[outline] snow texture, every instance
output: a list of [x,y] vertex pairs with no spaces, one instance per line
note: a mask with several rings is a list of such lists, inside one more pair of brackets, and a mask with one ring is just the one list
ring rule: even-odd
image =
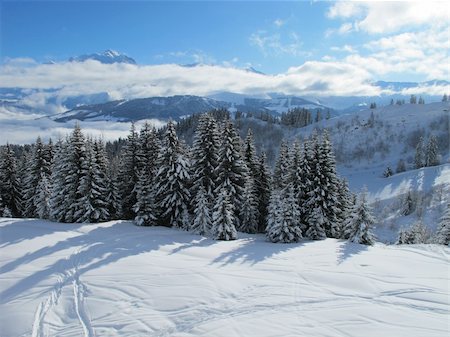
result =
[[286,244],[271,244],[260,234],[242,234],[240,239],[227,242],[211,240],[182,231],[163,227],[136,227],[131,222],[115,221],[98,224],[62,224],[41,220],[0,218],[0,301],[1,305],[0,335],[9,337],[28,336],[220,336],[228,337],[241,336],[397,336],[420,337],[447,336],[449,332],[448,319],[450,313],[448,279],[450,248],[436,245],[367,246],[334,239]]

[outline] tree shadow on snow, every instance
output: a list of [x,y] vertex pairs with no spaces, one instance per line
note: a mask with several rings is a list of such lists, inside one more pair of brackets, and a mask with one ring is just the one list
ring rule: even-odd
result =
[[15,244],[19,243],[25,240],[30,240],[42,236],[59,232],[67,232],[67,230],[76,230],[86,224],[76,224],[56,223],[46,220],[27,218],[23,219],[7,218],[0,218],[0,248],[6,247]]
[[225,252],[213,260],[211,264],[219,263],[223,266],[237,262],[245,263],[249,263],[253,265],[277,255],[288,251],[297,248],[313,243],[313,241],[301,241],[297,243],[272,243],[268,242],[263,234],[249,235],[239,240],[245,242],[235,249]]
[[338,265],[342,264],[342,263],[356,255],[368,250],[368,246],[367,245],[359,244],[347,241],[341,241],[339,246],[337,248],[337,261]]
[[191,234],[189,234],[193,236],[193,240],[187,243],[183,244],[178,247],[174,248],[170,253],[170,255],[176,254],[183,251],[184,250],[197,247],[208,247],[215,244],[218,244],[218,241],[212,239],[207,237],[203,236],[199,239],[199,235]]
[[[64,276],[76,274],[80,276],[88,271],[108,265],[127,257],[158,250],[164,246],[178,243],[189,245],[198,237],[164,227],[151,228],[134,226],[131,222],[119,222],[111,226],[95,228],[89,232],[58,242],[52,246],[45,247],[24,256],[2,267],[3,273],[11,270],[22,264],[31,262],[42,257],[60,252],[62,253],[60,258],[51,265],[24,278],[0,293],[0,303],[5,303],[33,287],[40,282],[54,275],[60,275]],[[67,249],[73,249],[69,255],[62,251]]]

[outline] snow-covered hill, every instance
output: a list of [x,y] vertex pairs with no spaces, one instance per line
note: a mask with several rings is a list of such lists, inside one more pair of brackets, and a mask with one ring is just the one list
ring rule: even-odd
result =
[[450,312],[448,277],[450,249],[442,246],[428,245],[387,246],[380,244],[369,247],[332,239],[314,242],[306,241],[296,244],[274,244],[266,242],[263,235],[242,235],[240,240],[229,242],[220,242],[171,229],[159,227],[144,228],[120,221],[97,224],[63,224],[37,220],[0,218],[0,298],[1,304],[0,335],[9,337],[24,336],[224,336],[335,336],[397,336],[420,337],[446,336],[449,332],[448,319]]
[[231,112],[251,112],[255,113],[266,112],[274,115],[278,115],[293,108],[299,108],[329,110],[329,108],[314,102],[308,101],[299,97],[273,94],[262,97],[254,97],[230,93],[220,93],[207,97],[203,97],[188,95],[182,95],[167,97],[151,97],[138,99],[114,101],[105,103],[79,106],[75,108],[65,112],[51,116],[52,119],[58,122],[65,122],[69,120],[106,121],[126,121],[159,118],[164,120],[173,119],[209,111],[213,109],[217,109],[222,108],[227,109]]

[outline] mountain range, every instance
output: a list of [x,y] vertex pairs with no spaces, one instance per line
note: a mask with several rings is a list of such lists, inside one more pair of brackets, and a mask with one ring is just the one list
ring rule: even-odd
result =
[[[359,111],[364,109],[372,103],[379,105],[388,105],[391,99],[409,99],[409,95],[401,94],[407,90],[423,87],[449,86],[450,82],[438,80],[423,82],[395,82],[379,81],[371,84],[392,93],[379,96],[342,96],[320,97],[302,97],[277,93],[269,93],[263,92],[250,95],[230,92],[217,92],[204,97],[189,95],[180,95],[168,97],[150,97],[138,98],[132,97],[120,100],[113,100],[110,93],[106,91],[88,94],[61,95],[60,88],[46,89],[40,89],[0,87],[0,107],[6,109],[8,115],[12,115],[11,111],[19,110],[24,114],[35,114],[42,115],[51,113],[51,106],[58,107],[54,112],[58,112],[62,109],[67,109],[64,113],[53,114],[50,118],[59,122],[67,121],[72,119],[87,120],[110,120],[125,121],[152,118],[166,119],[171,118],[178,119],[183,116],[218,108],[225,108],[232,112],[236,111],[247,112],[264,112],[277,115],[292,108],[300,108],[330,110],[332,114]],[[94,60],[104,64],[110,64],[119,63],[137,65],[136,60],[122,53],[112,50],[107,50],[100,53],[87,54],[69,58],[68,62],[84,62],[90,60]],[[426,102],[438,101],[443,96],[431,95],[422,95]],[[262,72],[250,67],[243,70],[265,76]],[[181,66],[192,68],[199,67],[204,64],[194,63]],[[34,105],[35,99],[27,99],[33,95],[39,97],[40,106]],[[52,61],[49,66],[56,63]]]
[[309,101],[299,97],[273,94],[271,96],[263,98],[252,98],[237,94],[224,93],[222,94],[217,94],[211,97],[204,97],[188,95],[179,95],[167,97],[154,97],[125,100],[118,100],[99,104],[83,105],[62,113],[50,116],[51,119],[58,122],[65,122],[71,120],[96,121],[100,120],[117,121],[128,121],[146,119],[177,119],[197,113],[206,112],[212,109],[219,109],[223,108],[233,112],[252,112],[256,113],[261,112],[277,115],[290,109],[295,108],[301,108],[327,110],[328,108],[320,104]]

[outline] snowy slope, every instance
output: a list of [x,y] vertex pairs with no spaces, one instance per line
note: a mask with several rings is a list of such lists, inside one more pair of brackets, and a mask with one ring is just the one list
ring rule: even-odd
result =
[[432,245],[367,247],[331,239],[315,242],[306,241],[298,244],[273,244],[265,242],[262,235],[241,235],[242,239],[232,242],[219,242],[171,229],[158,227],[150,228],[135,227],[131,223],[118,221],[94,225],[59,224],[45,221],[1,218],[0,223],[0,304],[0,335],[5,337],[26,336],[254,336],[398,336],[419,337],[446,336],[449,332],[448,318],[450,313],[448,279],[450,248]]

